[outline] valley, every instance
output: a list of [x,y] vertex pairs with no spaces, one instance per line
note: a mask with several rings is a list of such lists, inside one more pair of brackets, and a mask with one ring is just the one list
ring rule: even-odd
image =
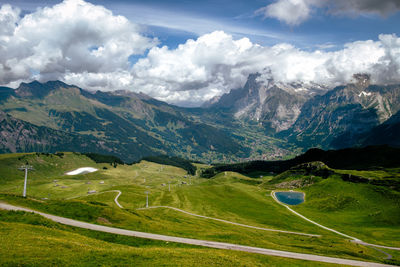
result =
[[[41,264],[49,260],[70,266],[77,260],[83,260],[82,265],[101,261],[100,255],[109,251],[115,255],[107,258],[116,262],[135,254],[135,265],[202,265],[204,259],[210,267],[222,264],[242,266],[286,265],[307,266],[310,260],[313,265],[336,263],[365,266],[369,262],[380,264],[399,265],[400,193],[397,127],[400,104],[397,86],[382,87],[369,84],[369,76],[356,75],[353,83],[330,90],[315,84],[294,83],[290,84],[277,83],[270,79],[264,80],[258,75],[250,75],[244,87],[234,90],[202,108],[182,108],[156,100],[145,95],[122,91],[107,92],[89,91],[59,81],[22,83],[17,89],[0,88],[0,152],[14,154],[0,154],[0,202],[45,213],[48,219],[20,211],[1,211],[0,223],[8,240],[16,240],[34,238],[27,232],[44,233],[45,242],[32,241],[35,246],[41,246],[43,258],[26,259],[21,251],[31,251],[30,245],[25,245],[13,256],[0,260],[5,266],[16,263]],[[42,246],[61,235],[53,245],[62,251],[63,243],[81,236],[92,245],[80,258],[51,253]],[[289,190],[304,194],[304,203],[287,207],[275,198],[275,193]],[[23,189],[22,172],[17,169],[23,165],[33,166],[28,181],[28,198],[19,197]],[[112,227],[111,232],[96,232],[97,225]],[[21,241],[7,241],[0,249],[7,250],[7,246],[16,246]],[[81,230],[81,222],[93,224]],[[65,225],[69,218],[80,222]],[[238,250],[213,252],[217,248]],[[128,236],[119,236],[126,231],[134,231]],[[52,215],[61,217],[54,222],[50,220]],[[162,235],[162,239],[151,240],[155,235]],[[324,151],[319,148],[343,148]],[[94,259],[89,258],[93,251],[97,251]],[[165,259],[157,258],[163,252]],[[220,256],[207,257],[209,253]],[[362,147],[367,144],[376,146]]]
[[312,83],[282,83],[258,74],[250,74],[243,88],[233,89],[210,104],[196,108],[184,108],[168,104],[145,95],[121,90],[107,92],[97,91],[90,91],[58,81],[22,83],[17,89],[0,87],[0,152],[53,152],[62,151],[89,152],[116,155],[126,162],[132,162],[147,156],[165,154],[208,163],[230,163],[253,160],[278,160],[291,158],[313,147],[325,149],[335,149],[382,144],[398,146],[398,112],[400,112],[400,90],[398,85],[370,85],[370,76],[365,74],[355,74],[353,82],[342,86],[331,88]]
[[182,0],[46,0],[2,0],[0,4],[0,266],[61,266],[144,266],[261,266],[356,266],[375,267],[400,266],[400,27],[400,0],[218,0],[204,1]]

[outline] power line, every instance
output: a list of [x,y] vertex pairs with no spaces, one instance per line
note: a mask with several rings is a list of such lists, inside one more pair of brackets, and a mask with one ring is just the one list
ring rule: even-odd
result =
[[148,197],[149,191],[144,192],[146,193],[146,208],[148,208]]
[[30,170],[34,170],[33,167],[34,166],[28,165],[24,165],[17,169],[22,170],[26,171],[25,172],[24,188],[23,191],[23,197],[26,197],[27,180],[27,178],[29,169]]

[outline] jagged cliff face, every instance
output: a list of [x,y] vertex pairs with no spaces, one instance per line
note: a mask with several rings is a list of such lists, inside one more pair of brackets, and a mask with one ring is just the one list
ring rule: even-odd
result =
[[85,151],[86,147],[91,151],[103,151],[96,139],[88,136],[80,136],[56,130],[41,126],[37,126],[32,124],[15,118],[1,111],[0,112],[0,151],[2,152],[13,153],[23,151],[31,152],[36,151],[42,151],[53,152],[65,150],[73,151],[78,150]]
[[372,109],[376,112],[379,122],[382,123],[390,118],[395,113],[400,109],[399,102],[400,93],[399,86],[397,85],[384,86],[380,85],[370,85],[370,76],[367,74],[354,74],[354,82],[346,86],[346,90],[342,90],[347,92],[347,99],[344,101],[353,102],[361,105],[363,109]]
[[298,82],[296,83],[284,83],[276,82],[270,78],[264,78],[258,74],[254,74],[249,76],[247,81],[243,88],[231,90],[231,92],[220,97],[218,101],[213,100],[212,107],[230,109],[236,119],[243,120],[248,120],[257,122],[265,127],[267,131],[273,133],[282,131],[291,127],[299,116],[302,107],[305,102],[312,97],[327,91],[326,87],[311,83],[307,84]]
[[289,140],[305,147],[310,147],[314,146],[326,148],[339,148],[351,146],[357,143],[359,136],[387,120],[400,109],[400,86],[384,86],[370,85],[369,75],[358,74],[354,76],[354,82],[344,86],[337,87],[324,95],[314,97],[305,103],[298,118],[291,128],[281,135],[287,136]]
[[325,87],[310,83],[279,83],[268,77],[256,74],[250,75],[244,87],[234,90],[210,104],[210,108],[196,109],[179,108],[143,95],[125,91],[105,92],[90,92],[72,85],[68,85],[58,81],[44,83],[34,82],[22,85],[16,90],[0,86],[0,152],[70,150],[112,153],[128,161],[136,160],[143,156],[163,153],[210,161],[269,158],[280,158],[300,148],[320,147],[325,148],[340,148],[368,144],[387,144],[398,145],[400,98],[400,85],[381,86],[370,84],[369,76],[364,74],[355,75],[352,83],[329,90]]

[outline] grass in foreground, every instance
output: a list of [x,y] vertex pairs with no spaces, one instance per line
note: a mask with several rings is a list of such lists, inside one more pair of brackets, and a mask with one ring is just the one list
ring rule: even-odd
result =
[[[136,238],[126,238],[123,245],[113,241],[118,237],[109,234],[105,236],[92,231],[80,232],[47,220],[36,215],[19,212],[0,211],[0,265],[5,266],[115,266],[237,266],[309,266],[310,262],[231,251],[188,246],[156,241],[146,241],[146,244],[132,245],[131,242],[135,243]],[[315,266],[335,266],[321,263],[311,263]]]
[[[80,155],[66,153],[65,157],[50,157],[46,158],[32,154],[25,156],[38,171],[32,172],[27,194],[36,197],[29,200],[2,194],[0,198],[8,202],[30,207],[50,213],[85,221],[141,231],[226,242],[306,253],[384,262],[382,254],[370,248],[354,244],[332,233],[323,230],[298,218],[274,201],[269,195],[270,191],[258,185],[271,178],[259,179],[250,178],[234,173],[222,173],[210,180],[202,179],[195,176],[188,176],[182,169],[148,162],[143,162],[131,166],[119,165],[115,168],[105,164],[97,164]],[[340,219],[336,218],[342,214],[336,210],[320,210],[323,205],[328,206],[332,203],[322,201],[325,192],[336,194],[342,190],[340,180],[337,187],[324,187],[319,182],[307,188],[307,202],[295,208],[304,209],[304,214],[321,223],[349,234],[346,227],[342,228]],[[194,217],[166,209],[158,209],[137,211],[136,208],[143,207],[145,202],[145,191],[150,191],[150,205],[169,205],[199,214],[256,226],[324,235],[322,238],[313,238],[254,230]],[[6,181],[0,182],[0,191],[18,193],[22,192],[23,173],[15,169],[21,163],[20,156],[9,155],[0,160],[0,179]],[[387,227],[379,220],[373,225],[374,231],[379,234],[370,239],[354,234],[366,241],[378,243],[371,239],[380,239],[383,243],[395,241],[389,237],[397,234],[395,227],[397,223],[393,218],[385,215],[391,225]],[[87,189],[94,189],[98,191],[119,190],[123,191],[118,201],[128,210],[121,210],[115,205],[113,192],[87,196]],[[98,168],[98,172],[70,177],[62,174],[67,171],[86,166]],[[388,199],[382,208],[384,212],[375,216],[382,219],[382,215],[398,211],[398,207]],[[356,208],[360,214],[365,214],[369,202],[364,201],[362,207],[350,206],[344,213],[349,215]],[[319,205],[307,206],[311,197],[320,200]],[[370,229],[358,227],[357,231],[365,236]],[[182,181],[189,182],[193,185],[179,185]],[[347,229],[354,229],[355,224],[350,223]],[[345,191],[350,194],[354,188],[349,187]],[[171,192],[168,191],[168,182],[171,182]],[[362,195],[368,192],[364,190],[357,192]],[[330,219],[324,219],[325,214],[329,213]],[[59,186],[55,187],[53,180],[57,180]],[[40,200],[48,196],[51,200]],[[72,197],[76,200],[65,200]],[[330,225],[337,221],[338,225]]]
[[359,238],[364,241],[383,245],[400,247],[400,193],[387,187],[370,185],[371,184],[356,183],[346,182],[337,177],[333,176],[314,185],[301,189],[306,193],[307,201],[303,204],[293,208],[305,216],[322,224]]

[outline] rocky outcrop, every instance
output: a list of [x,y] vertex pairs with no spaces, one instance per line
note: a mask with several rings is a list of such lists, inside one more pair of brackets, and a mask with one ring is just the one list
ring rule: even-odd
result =
[[359,136],[369,131],[389,118],[400,109],[400,86],[384,86],[370,85],[369,79],[369,75],[360,74],[354,76],[354,82],[345,86],[341,86],[337,87],[323,95],[316,96],[305,103],[297,120],[289,130],[282,133],[281,137],[286,137],[292,142],[304,147],[341,148],[353,146],[358,143]]
[[226,109],[230,111],[236,119],[256,122],[264,126],[269,133],[276,133],[290,128],[299,116],[302,106],[307,100],[316,95],[327,91],[326,87],[311,83],[306,84],[301,82],[293,83],[284,83],[276,82],[268,76],[257,74],[253,74],[249,76],[247,81],[243,88],[232,90],[218,99],[214,99],[206,105],[212,108]]

